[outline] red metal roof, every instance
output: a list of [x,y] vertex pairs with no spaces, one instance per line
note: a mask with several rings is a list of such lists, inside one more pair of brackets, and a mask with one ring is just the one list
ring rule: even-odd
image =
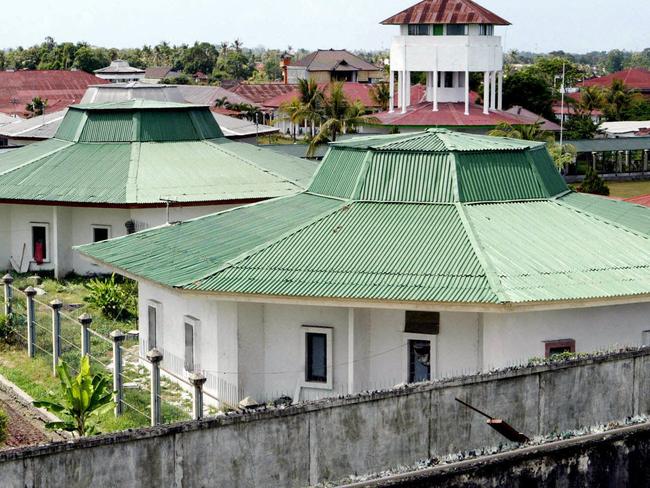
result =
[[622,80],[629,88],[650,92],[650,71],[643,68],[631,68],[629,69],[613,73],[603,76],[589,79],[578,83],[578,87],[596,86],[605,87],[610,86],[614,79]]
[[296,61],[293,66],[305,67],[310,71],[330,71],[340,69],[342,64],[346,70],[354,70],[352,69],[371,71],[378,71],[380,68],[345,50],[337,50],[332,49],[328,50],[318,50]]
[[639,205],[650,207],[650,194],[645,194],[647,195],[643,195],[631,198],[626,199],[625,201]]
[[[343,84],[343,91],[347,98],[353,102],[358,100],[367,107],[378,107],[377,103],[372,98],[371,94],[372,84],[364,83],[359,83],[347,82]],[[292,87],[292,90],[267,100],[263,104],[264,107],[274,109],[280,107],[284,102],[289,102],[300,95],[296,85],[284,85]],[[329,84],[322,84],[318,87],[327,94],[329,88]]]
[[483,107],[474,103],[470,103],[470,115],[464,115],[464,103],[439,103],[439,112],[433,112],[431,102],[422,102],[408,108],[407,113],[402,114],[400,109],[395,109],[395,113],[383,112],[373,115],[379,119],[382,125],[431,127],[442,126],[446,127],[463,126],[495,126],[502,122],[513,124],[531,124],[530,119],[502,111],[492,111],[487,115],[483,114]]
[[82,71],[43,70],[41,71],[18,71],[12,72],[0,71],[0,112],[16,114],[21,115],[25,113],[25,105],[38,96],[49,101],[46,111],[56,111],[61,110],[73,104],[80,102],[89,85],[104,84],[110,82]]
[[383,21],[382,24],[387,25],[422,24],[480,24],[511,25],[508,21],[470,0],[424,0],[419,3]]
[[273,98],[290,92],[295,89],[295,85],[289,85],[281,83],[256,83],[254,84],[242,83],[229,90],[252,101],[257,104],[264,104],[264,102]]

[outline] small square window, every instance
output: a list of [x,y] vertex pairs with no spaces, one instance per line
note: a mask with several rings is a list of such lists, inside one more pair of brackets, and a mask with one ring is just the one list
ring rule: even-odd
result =
[[424,36],[429,35],[429,25],[421,24],[412,24],[408,26],[408,32],[410,36]]
[[186,319],[184,325],[184,369],[188,372],[194,372],[195,368],[195,352],[194,348],[195,340],[195,325],[193,321]]
[[445,88],[453,88],[453,84],[454,74],[453,72],[445,72],[444,83]]
[[432,31],[432,35],[436,36],[440,36],[444,35],[444,25],[442,24],[436,24],[431,27],[433,27]]
[[467,25],[465,24],[448,24],[447,27],[447,35],[452,36],[462,36],[467,35]]
[[440,322],[440,314],[436,312],[406,311],[405,318],[405,332],[407,333],[424,334],[435,335],[439,334]]
[[408,347],[409,354],[408,358],[409,364],[408,382],[413,383],[425,381],[429,381],[431,373],[431,342],[427,340],[408,340]]
[[575,339],[562,339],[560,340],[552,340],[544,342],[545,346],[545,357],[549,357],[554,355],[568,352],[572,353],[575,352]]
[[323,383],[327,382],[327,336],[323,333],[306,333],[306,360],[307,364],[306,373],[306,381],[311,382],[318,382]]
[[93,237],[93,242],[99,242],[110,239],[111,235],[110,234],[110,226],[101,226],[97,225],[92,227]]
[[157,347],[157,332],[158,310],[158,306],[155,304],[149,304],[147,309],[148,313],[148,323],[147,346],[148,350],[150,350]]

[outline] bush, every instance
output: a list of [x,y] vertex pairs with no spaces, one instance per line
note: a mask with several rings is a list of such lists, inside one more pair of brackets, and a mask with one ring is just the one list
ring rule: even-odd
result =
[[4,443],[7,438],[7,428],[8,418],[5,412],[1,409],[0,410],[0,446]]
[[585,178],[579,188],[579,192],[588,193],[608,196],[610,192],[609,188],[602,178],[598,174],[591,166],[588,166],[586,171]]
[[88,289],[89,293],[84,300],[99,309],[104,316],[114,320],[118,319],[125,320],[137,316],[137,285],[134,281],[126,280],[122,282],[118,282],[114,274],[109,278],[94,278],[84,285]]

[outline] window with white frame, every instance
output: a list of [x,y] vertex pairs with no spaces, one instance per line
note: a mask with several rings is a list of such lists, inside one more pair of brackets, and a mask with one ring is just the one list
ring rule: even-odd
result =
[[424,36],[429,35],[430,31],[429,25],[423,24],[410,24],[408,27],[408,34],[411,36]]
[[448,24],[446,29],[448,37],[449,36],[463,36],[467,35],[467,25],[465,24]]
[[192,317],[186,316],[184,319],[184,369],[188,372],[194,372],[197,368],[196,357],[196,349],[199,321]]
[[111,226],[103,225],[92,225],[93,242],[100,242],[111,238]]
[[332,357],[332,328],[327,327],[307,326],[303,326],[304,340],[305,374],[305,386],[309,386],[317,388],[331,389],[333,384]]
[[49,230],[49,223],[30,223],[32,251],[32,259],[35,263],[40,264],[50,261]]
[[156,301],[150,300],[147,304],[147,350],[150,350],[154,348],[158,348],[161,344],[159,330],[159,325],[162,320],[162,304]]
[[480,24],[479,27],[479,35],[482,36],[493,36],[494,34],[494,25],[488,24]]

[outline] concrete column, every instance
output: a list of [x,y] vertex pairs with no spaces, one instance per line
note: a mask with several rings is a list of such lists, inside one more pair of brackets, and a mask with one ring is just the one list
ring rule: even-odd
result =
[[85,313],[78,318],[81,325],[81,350],[82,356],[89,355],[90,353],[90,333],[88,329],[92,322],[92,318],[89,314]]
[[193,399],[193,416],[194,420],[200,420],[203,416],[203,387],[207,379],[205,376],[200,373],[191,373],[188,379],[194,388]]
[[497,107],[499,111],[503,111],[503,71],[499,71],[498,74],[498,105]]
[[439,111],[438,104],[438,89],[439,77],[439,73],[436,69],[433,73],[433,111],[435,112]]
[[648,162],[649,158],[648,155],[649,151],[648,150],[644,150],[643,169],[644,173],[648,171]]
[[122,401],[123,395],[122,366],[122,344],[126,337],[122,331],[118,330],[115,330],[109,334],[113,342],[113,386],[115,407],[114,411],[116,418],[123,414],[123,405]]
[[406,70],[405,75],[405,98],[406,102],[405,104],[407,108],[412,105],[411,104],[411,72]]
[[58,365],[61,352],[60,341],[61,334],[60,313],[63,304],[60,300],[56,299],[50,302],[50,306],[52,310],[52,367],[53,373],[56,377],[56,369]]
[[27,339],[28,355],[31,359],[35,357],[35,347],[36,343],[35,330],[35,324],[34,297],[36,294],[36,290],[30,286],[23,290],[26,296],[27,320]]
[[466,70],[465,73],[465,115],[469,115],[469,90],[470,92],[469,85],[469,71]]
[[353,394],[355,391],[355,383],[354,379],[355,375],[355,356],[354,352],[355,348],[355,312],[353,308],[348,308],[348,394]]
[[[7,316],[8,325],[11,325],[11,317],[13,310],[12,306],[13,296],[13,291],[12,284],[14,280],[12,276],[8,273],[3,276],[2,280],[4,287],[4,311],[6,318]],[[646,152],[646,160],[647,158],[647,150]]]
[[402,82],[400,85],[402,93],[402,100],[401,113],[406,113],[407,108],[409,103],[408,100],[407,96],[408,88],[407,90],[408,84],[409,84],[407,79],[408,73],[407,71],[403,71],[402,74]]
[[484,74],[484,82],[483,105],[483,113],[488,115],[489,111],[490,86],[490,81],[489,72],[485,71]]
[[491,74],[490,105],[490,109],[492,110],[496,110],[496,71],[495,71],[491,73]]
[[630,173],[630,152],[631,151],[627,150],[625,152],[625,162],[626,172]]
[[619,151],[618,150],[616,154],[617,168],[617,173],[621,173],[622,171],[622,163],[621,152]]
[[595,170],[596,170],[597,158],[597,154],[596,152],[592,152],[592,169]]
[[150,406],[151,426],[156,426],[162,424],[161,407],[160,384],[160,363],[163,359],[163,355],[158,349],[154,348],[147,353],[147,358],[151,364],[151,369],[150,394],[151,392]]
[[389,113],[394,113],[394,102],[395,82],[395,78],[394,80],[395,75],[394,71],[390,70],[389,85],[389,90],[390,94],[389,105]]
[[397,89],[398,99],[397,106],[398,108],[402,108],[403,104],[403,72],[399,70],[398,75],[398,85]]

